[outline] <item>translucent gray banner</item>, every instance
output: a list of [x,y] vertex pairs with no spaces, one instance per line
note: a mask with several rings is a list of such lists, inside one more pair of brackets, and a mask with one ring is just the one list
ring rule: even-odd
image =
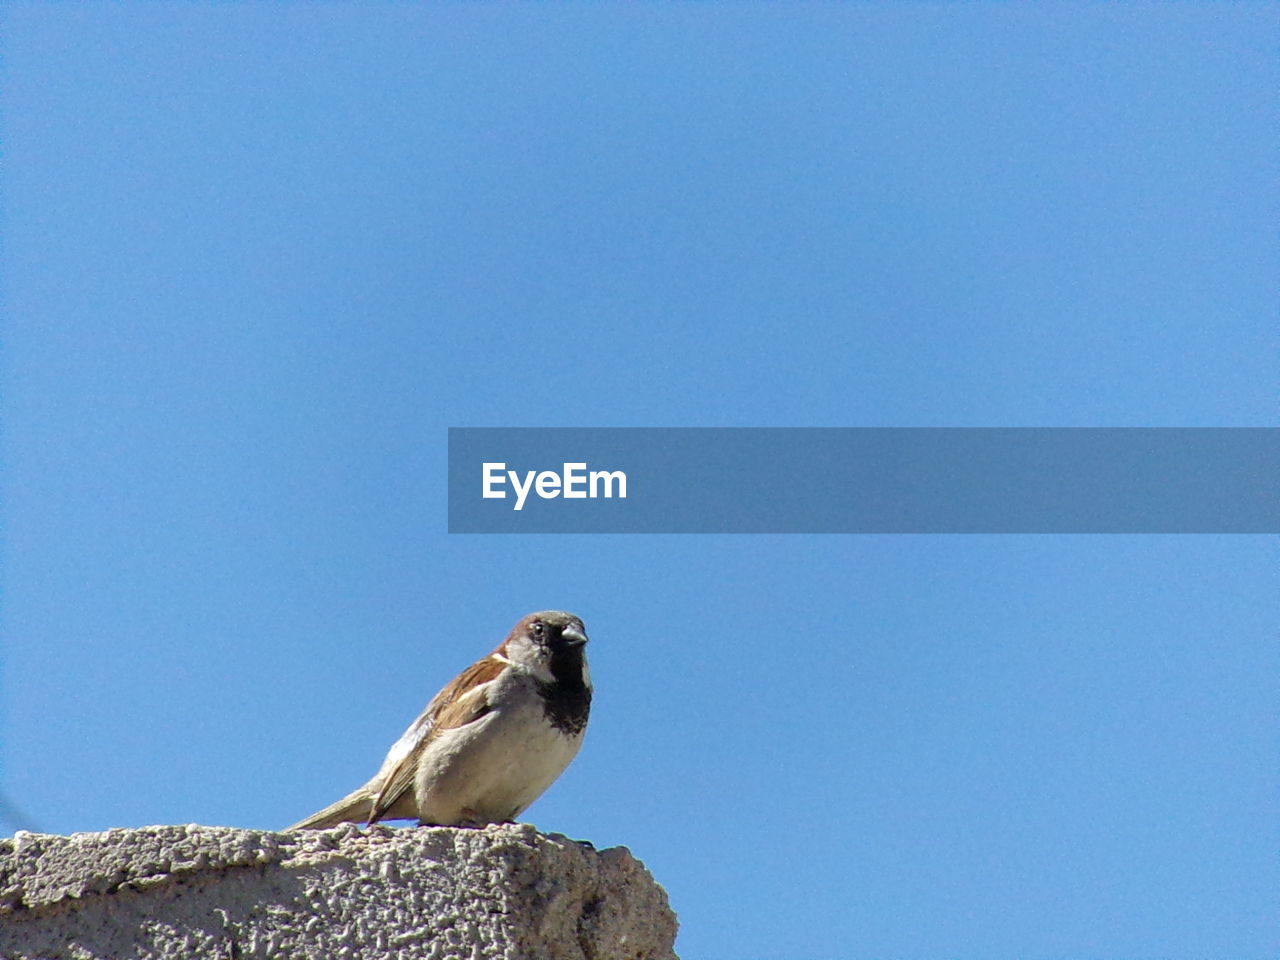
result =
[[457,533],[1280,533],[1280,428],[450,428],[448,530]]

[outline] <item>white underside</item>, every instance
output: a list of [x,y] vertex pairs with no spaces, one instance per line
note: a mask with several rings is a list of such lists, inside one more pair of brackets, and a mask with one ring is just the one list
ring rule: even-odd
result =
[[512,820],[537,799],[564,770],[580,748],[582,736],[571,737],[551,725],[528,677],[509,674],[505,682],[527,688],[496,698],[506,705],[463,727],[439,733],[427,743],[414,786],[419,817],[423,822],[444,825],[471,825]]

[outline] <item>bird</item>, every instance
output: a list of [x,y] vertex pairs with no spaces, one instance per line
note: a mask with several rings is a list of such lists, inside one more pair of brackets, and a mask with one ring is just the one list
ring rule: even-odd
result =
[[347,822],[373,824],[381,820],[415,819],[423,826],[475,827],[513,821],[557,779],[578,752],[585,734],[593,691],[585,653],[588,638],[582,619],[568,612],[549,610],[523,616],[495,650],[463,671],[431,700],[422,713],[392,746],[374,777],[351,793],[286,830],[321,829]]

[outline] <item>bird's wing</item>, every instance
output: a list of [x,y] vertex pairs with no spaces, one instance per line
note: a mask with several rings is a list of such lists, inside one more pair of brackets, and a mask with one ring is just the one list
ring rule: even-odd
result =
[[494,682],[507,665],[494,656],[473,664],[436,695],[422,713],[391,748],[375,780],[382,784],[373,801],[368,822],[372,824],[385,815],[402,795],[412,787],[419,758],[425,745],[442,731],[461,727],[480,719],[493,709],[489,698]]

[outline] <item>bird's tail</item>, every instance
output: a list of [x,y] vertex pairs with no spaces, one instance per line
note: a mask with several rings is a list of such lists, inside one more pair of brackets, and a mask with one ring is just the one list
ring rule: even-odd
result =
[[366,786],[362,786],[348,795],[314,814],[285,829],[290,830],[328,828],[345,822],[364,823],[368,820],[372,812],[373,798]]

